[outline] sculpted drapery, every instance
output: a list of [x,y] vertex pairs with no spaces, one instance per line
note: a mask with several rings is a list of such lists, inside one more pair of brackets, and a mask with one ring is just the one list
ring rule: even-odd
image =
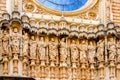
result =
[[2,44],[1,48],[3,48],[3,50],[1,50],[3,54],[3,55],[8,54],[9,50],[9,35],[6,29],[5,31],[4,29],[2,38],[1,41],[2,39]]
[[20,51],[20,41],[21,37],[19,33],[18,34],[18,30],[19,29],[15,28],[14,27],[12,35],[10,36],[11,38],[11,47],[12,53],[19,53]]

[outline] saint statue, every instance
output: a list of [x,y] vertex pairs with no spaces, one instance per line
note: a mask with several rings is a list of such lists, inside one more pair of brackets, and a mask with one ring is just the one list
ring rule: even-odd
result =
[[60,61],[62,62],[66,62],[68,55],[67,48],[67,44],[65,38],[62,38],[60,41]]
[[40,37],[40,39],[38,43],[37,50],[38,48],[38,55],[40,56],[40,60],[45,60],[46,53],[46,49],[47,45],[45,42],[43,37]]
[[36,37],[32,35],[29,43],[30,45],[30,58],[32,59],[36,59],[36,54],[37,44],[35,38]]
[[72,40],[71,47],[70,45],[71,53],[71,58],[72,62],[77,62],[79,57],[79,52],[78,47],[75,41],[76,40]]
[[102,40],[100,39],[97,44],[97,57],[98,61],[103,61],[104,59],[104,40]]
[[87,45],[85,41],[86,40],[82,40],[82,42],[80,46],[79,45],[80,53],[80,62],[86,62],[87,60]]
[[58,52],[58,45],[55,41],[54,38],[51,38],[51,41],[49,43],[49,56],[51,61],[56,61]]
[[22,49],[23,56],[28,56],[28,47],[29,39],[27,31],[26,33],[25,31],[22,37],[23,46]]
[[2,39],[2,46],[0,46],[4,49],[2,50],[1,50],[3,54],[4,55],[8,55],[9,51],[9,35],[7,30],[4,30],[3,33],[3,37],[1,34],[2,38],[1,41]]
[[21,38],[19,32],[18,34],[18,30],[19,29],[15,28],[14,27],[13,32],[11,36],[11,42],[12,40],[11,47],[12,53],[17,53],[17,55],[20,51],[20,40]]
[[117,60],[120,61],[120,40],[118,40],[117,45]]
[[88,58],[90,63],[94,63],[94,60],[96,48],[91,40],[90,43],[88,46]]
[[113,39],[112,37],[108,43],[108,48],[109,56],[109,60],[114,60],[116,55],[116,45]]

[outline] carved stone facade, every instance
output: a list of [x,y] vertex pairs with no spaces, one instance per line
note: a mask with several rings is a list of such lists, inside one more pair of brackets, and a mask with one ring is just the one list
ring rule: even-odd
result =
[[[105,31],[104,27],[105,28],[103,24],[98,25],[97,28],[93,25],[89,24],[91,25],[85,31],[85,27],[79,28],[75,28],[75,25],[72,25],[69,29],[65,27],[67,23],[64,18],[59,21],[63,23],[60,23],[61,28],[53,28],[56,26],[50,27],[43,27],[47,25],[46,24],[41,28],[40,29],[33,25],[35,24],[33,23],[29,24],[28,19],[29,17],[26,15],[22,15],[20,19],[20,13],[17,11],[13,11],[11,17],[8,13],[4,13],[0,24],[1,24],[0,28],[1,34],[0,32],[1,39],[0,43],[1,47],[0,46],[1,56],[1,65],[3,66],[2,75],[11,76],[9,75],[19,76],[17,75],[36,78],[37,80],[41,79],[68,80],[100,80],[105,80],[107,75],[111,80],[115,79],[119,80],[119,62],[120,64],[119,55],[119,42],[120,44],[119,35],[119,26],[115,26],[112,22],[108,23]],[[106,70],[106,68],[108,68],[108,73],[110,74],[105,74]],[[39,27],[44,24],[39,24]]]
[[[111,1],[99,0],[94,0],[95,2],[91,2],[91,8],[86,8],[86,11],[82,10],[78,10],[78,12],[71,12],[75,14],[71,14],[64,12],[61,18],[61,13],[54,13],[41,7],[37,2],[37,0],[19,0],[19,2],[16,0],[9,0],[8,2],[4,0],[0,0],[0,9],[1,11],[1,4],[6,4],[10,1],[14,1],[14,5],[10,6],[11,13],[9,13],[4,10],[2,10],[6,13],[0,14],[0,76],[12,76],[31,77],[37,80],[119,80],[120,78],[120,36],[120,27],[112,22],[112,18],[111,13],[111,9],[110,5],[105,5]],[[101,13],[102,6],[103,4],[105,9],[106,7],[106,12]],[[111,22],[105,24],[109,19]],[[31,16],[27,13],[34,14]],[[73,17],[79,18],[74,20]],[[19,5],[21,1],[23,5]],[[47,14],[50,17],[46,17]],[[100,20],[101,17],[103,17],[101,21]],[[73,21],[69,21],[70,18]],[[113,8],[115,6],[113,3]],[[7,9],[8,7],[10,5],[7,5]],[[35,16],[37,14],[37,19]],[[77,13],[80,11],[80,14]],[[40,18],[39,16],[38,14],[40,14]],[[112,2],[115,3],[115,1]],[[22,13],[21,11],[22,8]]]

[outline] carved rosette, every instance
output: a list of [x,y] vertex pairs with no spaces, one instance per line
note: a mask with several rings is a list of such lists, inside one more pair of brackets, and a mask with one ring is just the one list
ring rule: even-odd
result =
[[76,23],[75,24],[74,22],[70,25],[71,29],[69,36],[72,37],[78,37],[79,34],[78,29]]

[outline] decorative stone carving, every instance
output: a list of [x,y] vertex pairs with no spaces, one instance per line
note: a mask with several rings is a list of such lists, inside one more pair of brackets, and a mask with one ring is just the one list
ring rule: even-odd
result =
[[48,46],[49,48],[49,55],[50,61],[56,61],[56,60],[58,53],[58,45],[55,41],[54,38],[51,38],[51,39]]
[[81,62],[85,63],[87,60],[87,45],[85,40],[82,40],[82,42],[79,46],[80,52],[80,62],[83,63]]
[[36,55],[37,43],[35,39],[35,37],[36,36],[32,35],[30,41],[29,40],[30,48],[30,58],[32,59],[36,59]]
[[94,45],[92,41],[91,40],[88,46],[88,58],[90,63],[94,63],[95,52],[96,50],[95,51],[96,47]]
[[67,50],[68,46],[66,41],[65,38],[62,38],[60,41],[60,61],[64,63],[66,63],[66,62],[68,55],[68,51]]
[[3,59],[4,64],[3,65],[3,73],[4,75],[8,75],[9,71],[8,72],[9,68],[8,70],[9,67],[8,62],[9,62],[7,56],[4,56]]
[[108,48],[109,56],[109,60],[115,60],[116,52],[116,45],[113,38],[112,37],[108,43]]
[[45,59],[46,55],[46,49],[47,45],[44,40],[44,37],[40,37],[39,39],[40,39],[37,46],[38,54],[40,58],[40,60],[47,60]]
[[18,30],[19,29],[15,28],[14,27],[12,35],[10,36],[11,38],[12,43],[11,41],[11,47],[12,53],[16,53],[19,54],[20,50],[20,42],[21,36],[18,32]]
[[28,46],[29,40],[28,33],[26,32],[22,33],[25,35],[22,36],[22,40],[23,44],[22,42],[23,45],[22,50],[23,56],[28,56],[28,48],[29,50]]
[[117,61],[120,62],[120,40],[118,40],[116,47],[117,45]]
[[3,37],[1,34],[2,38],[2,46],[0,47],[3,47],[3,50],[1,50],[3,55],[8,55],[9,53],[8,54],[9,50],[9,35],[7,30],[4,30],[3,33]]
[[79,55],[78,47],[75,41],[76,40],[72,40],[70,48],[71,48],[71,60],[74,64],[75,63],[78,61]]
[[103,61],[104,59],[104,41],[105,40],[101,39],[97,42],[97,57],[98,61]]

